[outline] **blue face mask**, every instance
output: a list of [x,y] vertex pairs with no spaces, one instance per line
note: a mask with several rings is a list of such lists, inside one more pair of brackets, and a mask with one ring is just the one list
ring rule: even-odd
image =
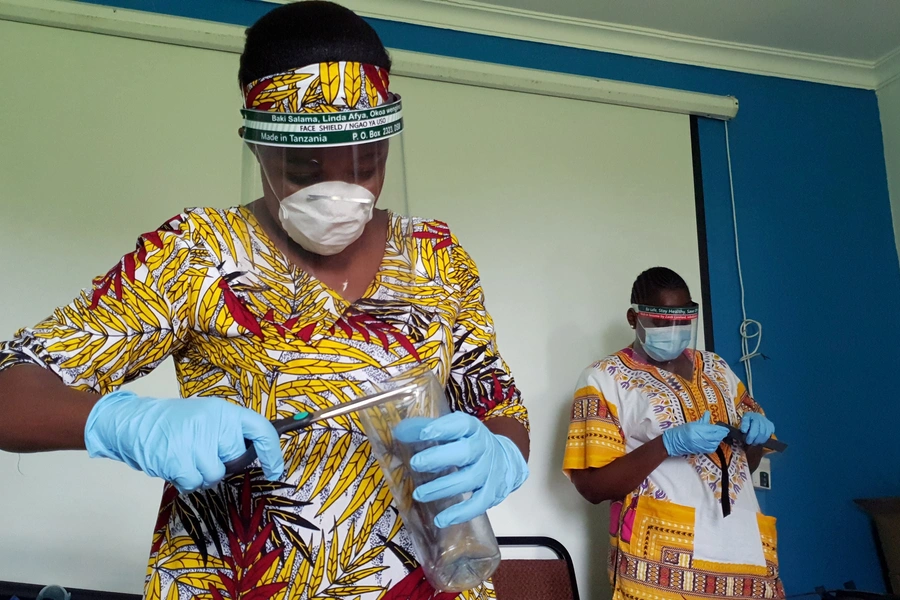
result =
[[649,328],[644,328],[644,339],[641,345],[648,355],[656,361],[665,362],[673,360],[679,356],[689,347],[693,334],[692,325],[678,325],[680,326]]

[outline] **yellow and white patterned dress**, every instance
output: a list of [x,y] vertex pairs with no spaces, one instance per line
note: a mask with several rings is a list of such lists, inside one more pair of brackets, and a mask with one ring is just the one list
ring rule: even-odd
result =
[[[778,573],[775,520],[760,513],[746,455],[740,445],[723,442],[714,454],[667,458],[635,491],[611,506],[609,571],[615,600],[684,600],[725,597],[738,598],[782,598],[784,594]],[[747,411],[763,412],[722,358],[708,352],[694,352],[694,375],[691,381],[644,363],[629,347],[592,365],[583,372],[577,384],[563,467],[567,471],[603,467],[661,435],[668,428],[698,420],[709,409],[712,422],[728,422],[737,426]]]
[[[491,317],[486,313],[476,265],[443,223],[392,217],[385,256],[374,282],[360,300],[350,303],[286,260],[246,208],[189,210],[139,239],[136,248],[69,305],[0,346],[0,370],[16,364],[38,364],[54,371],[68,386],[105,394],[149,372],[169,356],[173,357],[183,397],[216,395],[274,419],[343,402],[374,391],[369,382],[420,363],[428,365],[444,382],[452,407],[484,420],[504,416],[528,425],[527,413],[513,379],[497,351]],[[266,482],[258,470],[231,478],[212,491],[181,495],[167,484],[154,534],[145,592],[148,600],[275,600],[343,597],[369,599],[456,598],[456,594],[433,594],[412,554],[412,547],[357,417],[350,415],[319,423],[309,431],[282,438],[287,470],[281,482]],[[492,598],[493,592],[488,584],[459,597]]]

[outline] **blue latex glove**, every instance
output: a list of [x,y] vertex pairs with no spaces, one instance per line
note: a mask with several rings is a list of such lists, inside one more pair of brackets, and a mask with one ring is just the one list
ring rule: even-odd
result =
[[224,462],[238,458],[246,451],[245,438],[253,442],[266,477],[276,481],[284,472],[284,463],[278,434],[270,422],[258,413],[217,398],[163,399],[142,398],[129,391],[118,391],[102,397],[90,412],[85,429],[85,444],[90,456],[116,459],[148,474],[171,482],[182,493],[213,487],[225,477]]
[[665,430],[663,434],[663,442],[669,456],[686,456],[696,454],[709,454],[715,452],[719,445],[729,432],[727,428],[710,423],[710,412],[706,411],[700,421],[687,423]]
[[753,412],[748,412],[743,415],[741,422],[741,430],[745,435],[745,442],[749,445],[762,445],[771,438],[775,431],[775,426],[771,421],[761,414]]
[[416,471],[424,473],[437,473],[453,468],[459,469],[420,486],[414,491],[413,498],[421,502],[431,502],[472,491],[471,497],[439,513],[435,518],[435,525],[442,528],[472,520],[498,504],[524,483],[529,473],[527,463],[517,446],[508,438],[494,434],[477,418],[462,412],[455,412],[436,419],[411,419],[400,423],[394,433],[398,440],[405,443],[425,441],[445,442],[419,452],[411,459],[411,467]]

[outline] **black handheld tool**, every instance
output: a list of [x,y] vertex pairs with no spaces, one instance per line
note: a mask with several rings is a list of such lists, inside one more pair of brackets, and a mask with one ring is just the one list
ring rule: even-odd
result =
[[[714,424],[728,429],[729,433],[726,439],[730,439],[746,445],[745,435],[740,429],[724,422],[718,422]],[[781,441],[771,437],[761,446],[764,448],[776,452],[783,452],[787,449],[788,445]]]
[[[325,408],[311,413],[303,411],[297,413],[289,417],[271,421],[280,436],[289,432],[304,429],[316,422],[379,405],[411,394],[416,391],[416,386],[412,384],[395,389],[367,396],[348,402]],[[246,470],[257,458],[257,452],[251,441],[245,440],[247,451],[236,459],[224,463],[226,468],[226,474],[234,474]]]

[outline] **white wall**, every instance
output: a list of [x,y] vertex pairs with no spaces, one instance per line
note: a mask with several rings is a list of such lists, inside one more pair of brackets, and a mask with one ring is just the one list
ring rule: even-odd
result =
[[[521,387],[532,416],[532,476],[522,491],[490,514],[498,535],[548,535],[561,540],[575,557],[583,598],[607,598],[606,569],[607,510],[584,503],[560,471],[571,393],[579,372],[594,360],[627,344],[631,334],[624,319],[631,282],[641,269],[661,263],[681,271],[699,296],[699,269],[688,121],[684,116],[398,77],[393,85],[404,97],[410,206],[415,214],[447,220],[480,266],[490,312],[495,316],[501,349]],[[137,234],[152,229],[187,205],[230,206],[240,201],[240,147],[235,55],[0,21],[0,56],[0,79],[19,84],[1,88],[0,106],[17,108],[0,114],[0,183],[0,281],[4,282],[0,337],[44,317],[132,247]],[[74,453],[22,456],[19,475],[16,456],[0,453],[0,579],[133,592],[140,590],[161,485],[116,463]],[[162,396],[177,393],[169,365],[136,385],[147,393]]]
[[[229,205],[239,201],[240,177],[239,115],[233,108],[239,97],[234,75],[238,59],[232,55],[0,21],[0,79],[17,84],[0,86],[0,287],[0,338],[8,338],[15,328],[36,323],[113,265],[123,253],[133,249],[137,235],[153,229],[189,204]],[[83,452],[17,456],[0,453],[0,580],[40,583],[57,582],[67,586],[133,592],[141,590],[162,484],[111,460],[89,460]],[[169,397],[179,393],[169,361],[160,370],[135,385],[135,389]],[[145,112],[147,106],[166,107],[185,116],[191,127],[172,127]]]
[[573,555],[583,598],[609,598],[606,565],[609,508],[591,506],[579,496],[560,470],[572,395],[577,377],[593,361],[628,344],[633,333],[625,321],[632,281],[640,270],[663,262],[683,274],[699,296],[699,267],[688,117],[677,115],[448,84],[405,79],[394,86],[404,94],[408,148],[427,149],[407,153],[411,211],[447,221],[479,265],[488,308],[496,320],[499,346],[521,388],[532,419],[531,477],[522,489],[489,515],[499,535],[546,535],[560,540]]
[[884,148],[894,227],[895,241],[898,245],[898,252],[900,252],[900,77],[891,83],[879,90],[877,94],[882,126]]

